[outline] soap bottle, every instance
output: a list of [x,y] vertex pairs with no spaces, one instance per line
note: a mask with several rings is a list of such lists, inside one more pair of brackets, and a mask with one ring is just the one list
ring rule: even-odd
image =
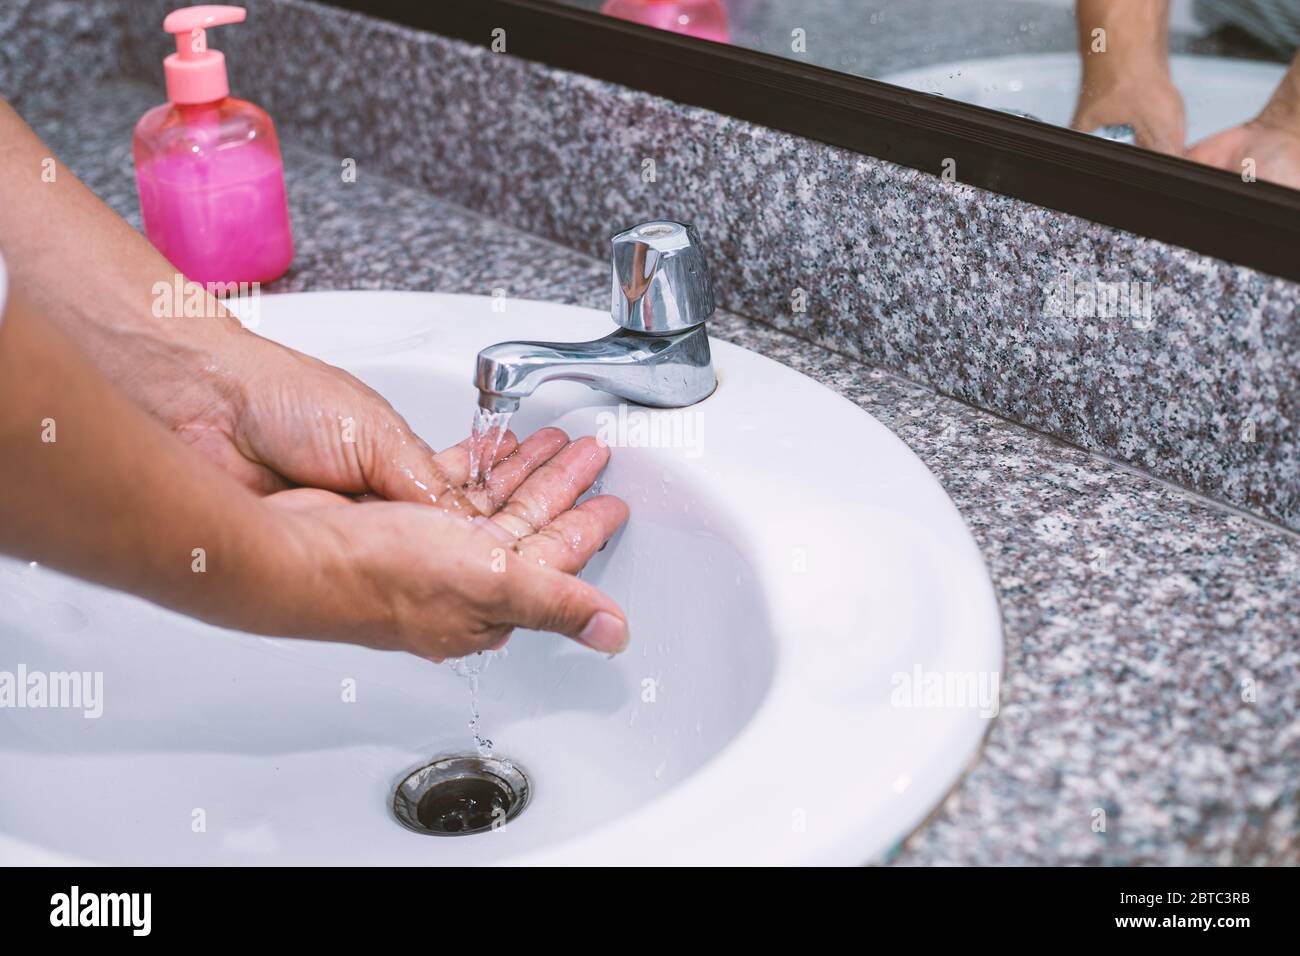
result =
[[640,23],[660,29],[722,43],[729,43],[729,31],[725,9],[720,0],[606,0],[601,11],[606,15]]
[[206,29],[214,26],[243,22],[246,10],[238,6],[204,5],[176,10],[165,18],[162,29],[176,37],[177,50],[163,61],[168,102],[146,112],[134,129],[133,152],[144,230],[153,245],[187,278],[204,284],[268,282],[284,274],[292,261],[293,246],[279,145],[271,118],[255,104],[230,97],[224,55],[207,47]]

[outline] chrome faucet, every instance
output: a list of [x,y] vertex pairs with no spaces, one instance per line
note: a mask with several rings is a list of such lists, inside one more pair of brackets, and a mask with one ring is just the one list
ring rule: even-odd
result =
[[581,343],[505,342],[484,348],[478,355],[475,379],[481,408],[496,412],[512,411],[542,383],[552,380],[571,380],[640,404],[657,407],[681,407],[694,404],[709,396],[717,386],[704,322],[715,309],[709,274],[695,227],[671,221],[651,221],[615,235],[612,241],[612,318],[622,328],[602,338]]

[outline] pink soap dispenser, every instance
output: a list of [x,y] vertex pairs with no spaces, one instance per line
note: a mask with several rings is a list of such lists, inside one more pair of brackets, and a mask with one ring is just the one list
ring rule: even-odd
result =
[[166,57],[164,67],[168,102],[147,112],[134,128],[133,153],[145,233],[158,250],[187,278],[203,283],[268,282],[284,274],[292,261],[293,249],[280,149],[271,118],[255,104],[230,97],[224,55],[207,47],[206,28],[244,21],[245,9],[236,6],[204,5],[176,10],[166,17],[162,28],[176,37],[177,52]]
[[729,31],[725,9],[720,0],[606,0],[601,11],[606,15],[637,22],[660,29],[722,43],[729,43]]

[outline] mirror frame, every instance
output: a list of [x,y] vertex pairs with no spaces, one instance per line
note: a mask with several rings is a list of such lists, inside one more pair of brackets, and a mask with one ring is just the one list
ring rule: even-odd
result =
[[490,48],[493,29],[506,28],[511,55],[604,80],[936,175],[945,156],[957,158],[961,182],[1300,282],[1300,191],[1262,181],[1248,183],[1232,173],[1035,121],[770,54],[663,31],[547,0],[324,0],[328,4]]

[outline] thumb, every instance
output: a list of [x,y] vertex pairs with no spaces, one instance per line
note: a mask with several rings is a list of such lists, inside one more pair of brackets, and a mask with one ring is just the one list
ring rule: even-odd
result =
[[435,453],[394,410],[389,409],[367,432],[373,437],[367,446],[368,454],[363,462],[364,478],[369,489],[386,499],[421,504],[432,504],[451,514],[473,519],[481,513],[449,478],[435,459]]
[[503,612],[512,626],[561,633],[593,649],[607,653],[619,653],[626,648],[629,638],[626,616],[614,601],[593,586],[567,573],[519,559],[511,562],[507,576]]

